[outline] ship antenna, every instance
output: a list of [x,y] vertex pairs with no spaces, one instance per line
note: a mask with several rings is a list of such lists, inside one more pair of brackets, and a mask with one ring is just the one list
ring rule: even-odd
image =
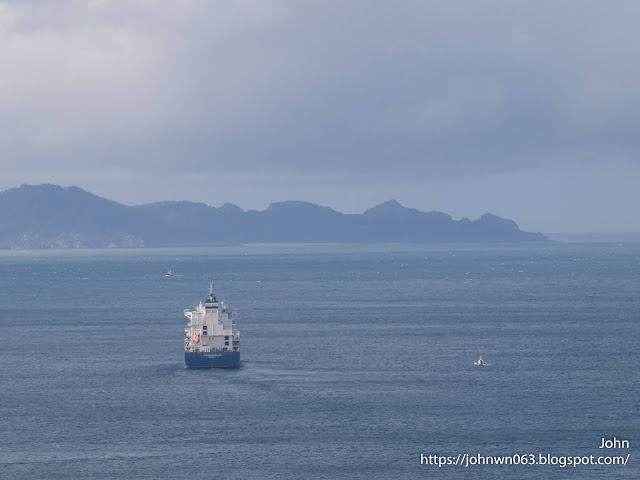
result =
[[209,287],[209,293],[210,301],[213,301],[214,289],[213,285],[213,281],[211,281]]

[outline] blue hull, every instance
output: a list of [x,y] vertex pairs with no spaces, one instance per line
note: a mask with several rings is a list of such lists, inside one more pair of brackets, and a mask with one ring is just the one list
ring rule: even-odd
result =
[[188,368],[230,368],[237,367],[240,362],[240,352],[185,352],[185,363]]

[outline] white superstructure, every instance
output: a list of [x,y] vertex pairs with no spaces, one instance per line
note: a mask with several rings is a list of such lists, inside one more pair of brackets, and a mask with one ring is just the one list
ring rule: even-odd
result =
[[184,309],[184,314],[189,320],[185,333],[185,352],[240,352],[240,332],[235,330],[234,313],[222,302],[218,302],[214,294],[212,281],[209,287],[209,296],[204,305],[201,303],[193,310]]

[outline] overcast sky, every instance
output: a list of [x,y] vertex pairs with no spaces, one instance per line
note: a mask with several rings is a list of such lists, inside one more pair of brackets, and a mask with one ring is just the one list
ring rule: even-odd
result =
[[476,218],[487,211],[516,220],[523,229],[547,232],[594,231],[640,231],[640,164],[640,3],[633,1],[508,1],[242,0],[156,0],[0,1],[0,190],[30,182],[74,185],[128,204],[162,200],[194,200],[215,206],[231,201],[244,208],[264,209],[270,202],[293,199],[310,201],[355,213],[393,197],[407,206]]

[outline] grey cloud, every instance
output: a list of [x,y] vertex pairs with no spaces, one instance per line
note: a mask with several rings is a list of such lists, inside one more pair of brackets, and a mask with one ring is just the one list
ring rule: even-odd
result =
[[633,159],[639,149],[635,129],[640,113],[638,49],[640,41],[637,25],[640,8],[635,2],[516,2],[328,1],[306,2],[268,0],[259,2],[161,2],[123,1],[63,2],[0,2],[0,67],[5,74],[0,79],[2,169],[18,178],[25,169],[84,171],[108,167],[138,173],[240,172],[250,170],[336,173],[379,172],[423,178],[516,170],[608,156]]

